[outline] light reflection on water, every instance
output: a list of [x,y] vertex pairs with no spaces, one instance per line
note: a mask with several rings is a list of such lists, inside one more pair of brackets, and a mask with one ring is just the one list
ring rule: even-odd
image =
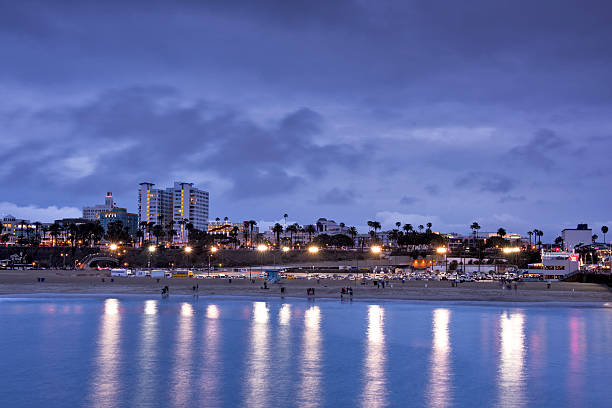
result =
[[609,406],[609,368],[612,364],[612,312],[606,309],[562,306],[439,305],[402,302],[379,304],[272,300],[265,302],[216,299],[193,301],[185,298],[148,300],[128,297],[105,299],[46,298],[0,302],[0,350],[8,350],[0,360],[0,383],[4,392],[0,393],[0,407],[76,406],[93,407],[155,406],[198,407],[343,407],[347,406],[512,407]]
[[584,382],[584,365],[585,345],[587,344],[586,333],[583,319],[579,312],[574,311],[569,317],[568,327],[569,329],[569,365],[567,373],[567,387],[571,390],[570,397],[573,406],[577,406],[584,405],[580,402],[582,399],[583,391],[586,384]]
[[212,304],[207,306],[204,336],[202,340],[203,348],[203,357],[201,365],[201,375],[199,383],[200,389],[200,397],[201,405],[207,407],[214,407],[221,406],[221,396],[219,390],[219,382],[222,375],[222,366],[219,355],[219,348],[222,347],[221,331],[219,318],[220,316],[219,306]]
[[300,382],[298,400],[298,406],[303,407],[318,407],[321,401],[321,395],[324,391],[321,382],[321,341],[320,326],[321,314],[319,306],[312,306],[304,312],[304,328],[302,342],[302,350],[300,370],[301,381]]
[[106,299],[104,306],[104,312],[101,318],[98,334],[96,364],[91,387],[91,393],[90,400],[93,407],[110,407],[121,406],[117,399],[119,388],[116,381],[119,376],[120,348],[121,318],[119,312],[119,301],[116,299]]
[[524,366],[525,350],[524,317],[522,311],[519,311],[510,313],[506,312],[500,315],[500,356],[498,374],[498,406],[505,407],[521,407],[525,405],[525,385]]
[[154,402],[155,383],[157,350],[156,342],[158,334],[157,301],[153,300],[146,300],[143,311],[140,334],[140,341],[138,353],[138,363],[139,367],[136,385],[136,391],[134,395],[136,399],[136,405],[141,406],[152,405]]
[[387,395],[385,374],[386,358],[384,324],[384,308],[378,305],[370,305],[368,308],[368,326],[366,334],[367,340],[365,344],[365,358],[363,372],[363,376],[364,382],[361,406],[369,408],[376,408],[386,406],[387,404],[386,393]]
[[250,341],[248,355],[247,366],[245,372],[247,389],[245,395],[245,400],[244,405],[251,407],[264,407],[268,405],[268,388],[271,379],[269,376],[270,367],[269,356],[269,310],[265,302],[254,302],[252,315]]
[[172,395],[173,404],[177,407],[185,407],[191,398],[192,365],[193,367],[192,355],[194,335],[193,320],[193,307],[190,303],[182,302],[181,306],[176,333],[176,339],[173,347],[175,356],[172,380],[173,380]]
[[433,313],[432,329],[433,333],[432,342],[432,348],[430,360],[430,376],[427,391],[427,403],[429,407],[441,408],[450,406],[451,402],[451,394],[452,376],[450,362],[450,355],[451,351],[450,342],[449,329],[450,311],[447,309],[435,309]]

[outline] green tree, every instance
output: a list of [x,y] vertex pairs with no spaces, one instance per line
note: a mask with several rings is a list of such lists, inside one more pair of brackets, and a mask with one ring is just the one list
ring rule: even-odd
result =
[[279,223],[277,223],[273,226],[272,231],[275,233],[276,237],[276,245],[279,246],[280,246],[280,235],[283,231],[283,226]]
[[309,243],[310,242],[312,242],[312,235],[316,233],[316,229],[315,225],[310,224],[305,226],[304,227],[304,232],[308,234]]

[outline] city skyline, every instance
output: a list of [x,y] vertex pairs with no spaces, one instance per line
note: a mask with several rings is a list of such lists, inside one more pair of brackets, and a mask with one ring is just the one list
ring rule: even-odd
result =
[[83,206],[95,204],[104,192],[113,191],[120,206],[136,213],[136,187],[144,178],[166,186],[176,180],[188,181],[211,193],[210,218],[255,219],[261,224],[279,222],[287,212],[292,222],[309,223],[321,216],[364,228],[367,220],[378,220],[388,229],[397,221],[416,225],[432,222],[435,230],[467,232],[473,220],[492,232],[499,227],[522,233],[538,227],[550,241],[562,229],[586,222],[595,229],[612,223],[607,211],[612,195],[605,187],[612,171],[607,155],[612,149],[610,138],[610,65],[612,54],[602,39],[611,37],[610,6],[602,2],[585,8],[581,2],[516,2],[502,7],[485,1],[466,4],[430,3],[371,5],[349,2],[287,6],[276,2],[187,4],[180,8],[159,3],[146,8],[136,1],[74,4],[59,2],[5,2],[0,39],[7,63],[0,66],[0,88],[7,97],[0,101],[0,131],[4,138],[0,156],[0,213],[45,221],[79,215]]

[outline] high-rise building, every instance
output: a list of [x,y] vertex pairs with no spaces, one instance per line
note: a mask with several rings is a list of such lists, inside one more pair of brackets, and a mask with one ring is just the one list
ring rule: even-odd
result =
[[121,222],[122,226],[128,233],[128,234],[134,238],[136,238],[136,234],[138,229],[138,218],[137,214],[130,213],[129,214],[125,208],[120,208],[116,207],[109,211],[103,212],[100,215],[100,223],[105,233],[108,231],[108,227],[110,223],[115,222]]
[[[195,229],[206,231],[208,227],[209,201],[209,193],[194,187],[193,183],[175,182],[173,187],[162,189],[155,188],[153,183],[140,183],[138,198],[138,210],[139,222],[148,222],[154,225],[162,225],[167,229],[170,224],[176,233],[172,240],[179,243],[188,242],[188,235],[187,224],[191,223]],[[145,239],[153,239],[149,231],[145,231]]]
[[112,210],[115,206],[115,202],[114,204],[112,192],[107,192],[104,204],[100,205],[89,206],[83,207],[83,218],[89,221],[98,221],[100,218],[100,214]]

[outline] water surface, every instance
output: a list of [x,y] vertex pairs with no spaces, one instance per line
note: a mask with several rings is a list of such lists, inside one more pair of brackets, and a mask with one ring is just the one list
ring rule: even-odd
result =
[[608,388],[612,379],[612,308],[545,304],[539,305],[384,302],[355,302],[243,299],[174,297],[167,299],[122,296],[97,297],[0,298],[0,407],[240,407],[463,407],[486,406],[511,407],[610,407]]

